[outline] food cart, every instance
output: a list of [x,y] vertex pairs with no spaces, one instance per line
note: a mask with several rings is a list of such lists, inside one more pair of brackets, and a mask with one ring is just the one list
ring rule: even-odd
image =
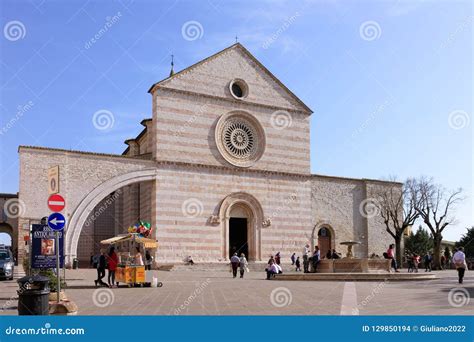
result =
[[[117,283],[124,283],[131,287],[137,285],[144,286],[149,286],[152,284],[146,281],[146,273],[144,265],[138,265],[134,264],[134,258],[130,252],[130,245],[139,244],[143,246],[144,255],[147,248],[157,248],[158,244],[155,240],[141,236],[136,233],[129,233],[107,239],[101,241],[101,244],[108,245],[115,245],[119,244],[121,245],[128,244],[127,248],[129,252],[118,252],[119,262],[117,266],[115,277]],[[162,283],[159,282],[156,286],[161,287]]]

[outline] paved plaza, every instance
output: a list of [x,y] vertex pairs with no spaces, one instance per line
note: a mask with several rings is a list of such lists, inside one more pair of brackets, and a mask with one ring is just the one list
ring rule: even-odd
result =
[[[456,274],[454,270],[435,272],[440,279],[428,281],[390,282],[342,282],[320,281],[264,281],[264,272],[251,272],[246,274],[244,279],[233,279],[230,273],[221,271],[216,272],[176,271],[152,271],[164,285],[160,288],[95,288],[93,284],[96,274],[94,269],[67,270],[67,295],[69,299],[75,301],[79,308],[78,315],[342,315],[472,315],[474,311],[474,301],[470,298],[474,297],[474,274],[468,272],[463,285],[458,287]],[[15,281],[0,281],[0,314],[17,315],[16,291],[18,287]]]

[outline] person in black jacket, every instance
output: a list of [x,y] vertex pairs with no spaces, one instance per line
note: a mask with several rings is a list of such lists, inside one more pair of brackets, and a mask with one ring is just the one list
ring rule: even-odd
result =
[[105,252],[106,251],[102,250],[101,251],[99,259],[97,266],[97,280],[94,281],[96,286],[98,285],[107,287],[107,284],[102,280],[105,276],[105,271],[107,267]]

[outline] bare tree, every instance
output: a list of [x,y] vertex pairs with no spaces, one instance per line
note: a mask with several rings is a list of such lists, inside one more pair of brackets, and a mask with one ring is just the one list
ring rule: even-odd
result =
[[433,179],[421,179],[418,185],[420,195],[420,199],[415,208],[420,215],[420,217],[429,229],[430,230],[434,240],[433,251],[433,269],[440,269],[442,233],[448,225],[455,223],[455,220],[452,214],[452,212],[457,204],[463,200],[461,188],[452,191],[448,191],[440,185],[434,184]]
[[412,178],[408,178],[402,185],[395,183],[379,187],[375,199],[375,204],[379,210],[385,226],[386,231],[394,238],[396,249],[396,259],[398,264],[401,265],[402,259],[402,255],[401,244],[405,230],[414,224],[414,223],[420,215],[416,208],[420,199],[418,181]]

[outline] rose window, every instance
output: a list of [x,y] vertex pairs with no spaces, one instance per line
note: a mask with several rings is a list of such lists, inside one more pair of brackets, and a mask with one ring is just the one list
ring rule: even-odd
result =
[[230,163],[236,166],[246,167],[250,166],[260,158],[263,152],[265,139],[262,127],[255,118],[246,113],[240,113],[225,114],[219,121],[216,128],[216,144],[223,157]]

